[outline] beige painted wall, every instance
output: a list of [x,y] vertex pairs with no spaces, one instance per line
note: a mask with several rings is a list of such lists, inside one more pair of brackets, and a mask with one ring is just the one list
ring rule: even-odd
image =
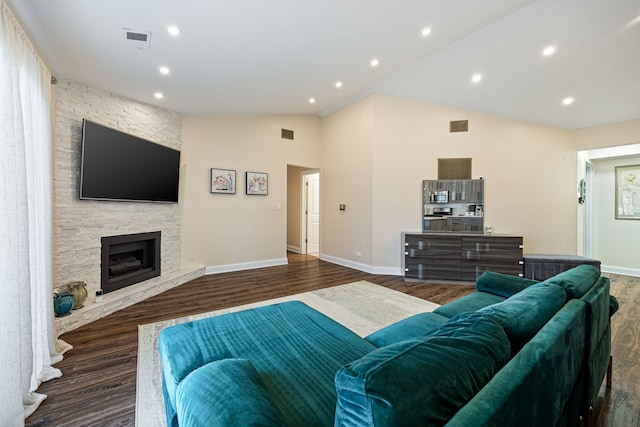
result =
[[[373,112],[373,97],[368,97],[361,101],[346,107],[322,119],[322,154],[323,158],[321,207],[322,213],[322,257],[329,260],[341,262],[347,260],[357,269],[372,265],[372,215],[373,173],[372,152]],[[346,204],[346,210],[339,211],[339,204]],[[357,257],[356,252],[362,254]]]
[[[437,159],[443,157],[473,157],[473,176],[485,178],[485,223],[492,226],[495,232],[524,235],[526,253],[576,253],[577,230],[576,209],[576,133],[498,117],[392,97],[373,95],[320,119],[314,116],[183,116],[184,209],[182,243],[183,262],[200,262],[210,267],[227,266],[250,267],[255,264],[284,260],[289,237],[299,233],[298,221],[287,223],[291,200],[287,187],[300,189],[289,180],[293,164],[322,169],[322,258],[378,273],[400,274],[400,232],[421,230],[421,180],[437,178]],[[209,192],[210,167],[237,169],[238,189],[236,195],[214,195]],[[246,170],[270,173],[270,194],[266,197],[244,195],[244,174]],[[449,120],[470,120],[470,132],[449,134]],[[282,127],[296,130],[296,141],[280,140],[280,131]],[[345,212],[338,209],[341,203],[347,204]]]
[[[392,97],[373,95],[343,110],[338,111],[323,119],[324,144],[323,185],[325,224],[323,235],[323,254],[372,265],[374,272],[387,273],[398,272],[401,264],[400,232],[421,230],[421,180],[437,178],[437,159],[447,157],[473,157],[473,177],[485,177],[485,224],[493,227],[495,232],[524,235],[526,253],[576,253],[576,160],[575,133],[513,120]],[[469,119],[470,132],[449,134],[449,120]],[[337,210],[337,203],[347,203],[347,211],[341,215]],[[354,250],[362,249],[363,257],[354,257]]]
[[577,150],[587,150],[599,148],[618,146],[640,143],[640,120],[631,121],[581,130],[576,132],[577,138]]
[[[208,272],[216,269],[229,270],[286,262],[287,232],[287,164],[301,164],[320,168],[320,119],[314,116],[248,115],[184,115],[183,120],[183,130],[182,161],[184,170],[182,251],[184,263],[199,263],[209,267]],[[237,175],[237,189],[235,195],[210,193],[210,168],[236,169]],[[269,173],[269,192],[267,196],[245,195],[245,175],[246,171]],[[281,139],[281,128],[295,130],[295,141]]]
[[[615,220],[615,166],[640,164],[640,156],[624,158],[593,160],[594,170],[594,183],[593,196],[595,200],[594,206],[593,231],[593,245],[594,257],[600,260],[605,270],[637,275],[640,270],[640,261],[638,257],[640,253],[640,220]],[[634,273],[619,270],[634,270]]]

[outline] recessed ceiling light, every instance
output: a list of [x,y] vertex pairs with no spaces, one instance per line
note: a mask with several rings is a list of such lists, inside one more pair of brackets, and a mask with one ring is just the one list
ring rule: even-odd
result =
[[337,81],[335,84],[336,89],[337,88],[341,88],[342,87],[342,83],[341,81]]
[[170,74],[170,69],[168,67],[164,66],[160,66],[159,68],[159,72],[162,74],[166,75]]
[[550,56],[554,54],[555,52],[555,47],[553,46],[547,46],[543,51],[543,55],[546,56]]
[[314,104],[316,102],[315,98],[310,98],[309,101],[310,104]]
[[575,99],[571,97],[567,97],[563,99],[562,103],[565,105],[569,105],[573,104],[574,100]]
[[181,32],[181,31],[178,27],[174,26],[169,26],[167,29],[168,33],[173,36],[178,36]]
[[482,79],[482,75],[480,74],[474,74],[471,79],[473,83],[479,83]]
[[160,92],[156,92],[155,94],[154,92],[154,97],[157,99],[161,99],[165,96]]
[[379,64],[379,60],[377,59],[372,59],[370,63],[371,67],[377,67]]
[[422,29],[421,34],[424,38],[425,37],[431,34],[431,30],[432,31],[430,27],[424,27],[426,28]]

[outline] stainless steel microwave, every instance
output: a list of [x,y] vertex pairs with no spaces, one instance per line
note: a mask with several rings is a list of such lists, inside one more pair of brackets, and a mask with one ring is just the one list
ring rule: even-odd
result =
[[443,191],[439,191],[431,192],[429,193],[429,197],[430,203],[448,203],[449,201],[449,192],[445,190]]

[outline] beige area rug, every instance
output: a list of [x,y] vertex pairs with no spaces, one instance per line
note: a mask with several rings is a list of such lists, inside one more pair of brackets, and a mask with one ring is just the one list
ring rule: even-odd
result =
[[139,326],[138,335],[138,345],[136,401],[136,427],[153,427],[166,426],[161,380],[161,366],[157,349],[157,341],[160,330],[169,326],[194,320],[276,303],[295,300],[301,301],[347,327],[359,335],[364,337],[381,328],[418,313],[432,311],[440,305],[364,281],[347,284],[259,302],[206,313]]

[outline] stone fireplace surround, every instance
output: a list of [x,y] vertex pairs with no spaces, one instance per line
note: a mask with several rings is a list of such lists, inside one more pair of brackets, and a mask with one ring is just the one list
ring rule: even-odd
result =
[[[82,119],[85,118],[164,145],[180,150],[182,141],[182,129],[181,116],[175,112],[134,101],[112,93],[78,83],[60,79],[57,85],[53,86],[55,92],[54,155],[54,256],[54,287],[62,286],[68,282],[80,280],[87,283],[88,298],[83,309],[75,310],[68,316],[56,319],[55,324],[58,335],[78,327],[200,276],[204,274],[204,266],[186,267],[181,265],[181,204],[80,200],[78,194],[82,132]],[[101,238],[106,236],[161,231],[162,244],[160,256],[162,275],[104,295],[102,303],[95,303],[95,292],[101,288]]]

